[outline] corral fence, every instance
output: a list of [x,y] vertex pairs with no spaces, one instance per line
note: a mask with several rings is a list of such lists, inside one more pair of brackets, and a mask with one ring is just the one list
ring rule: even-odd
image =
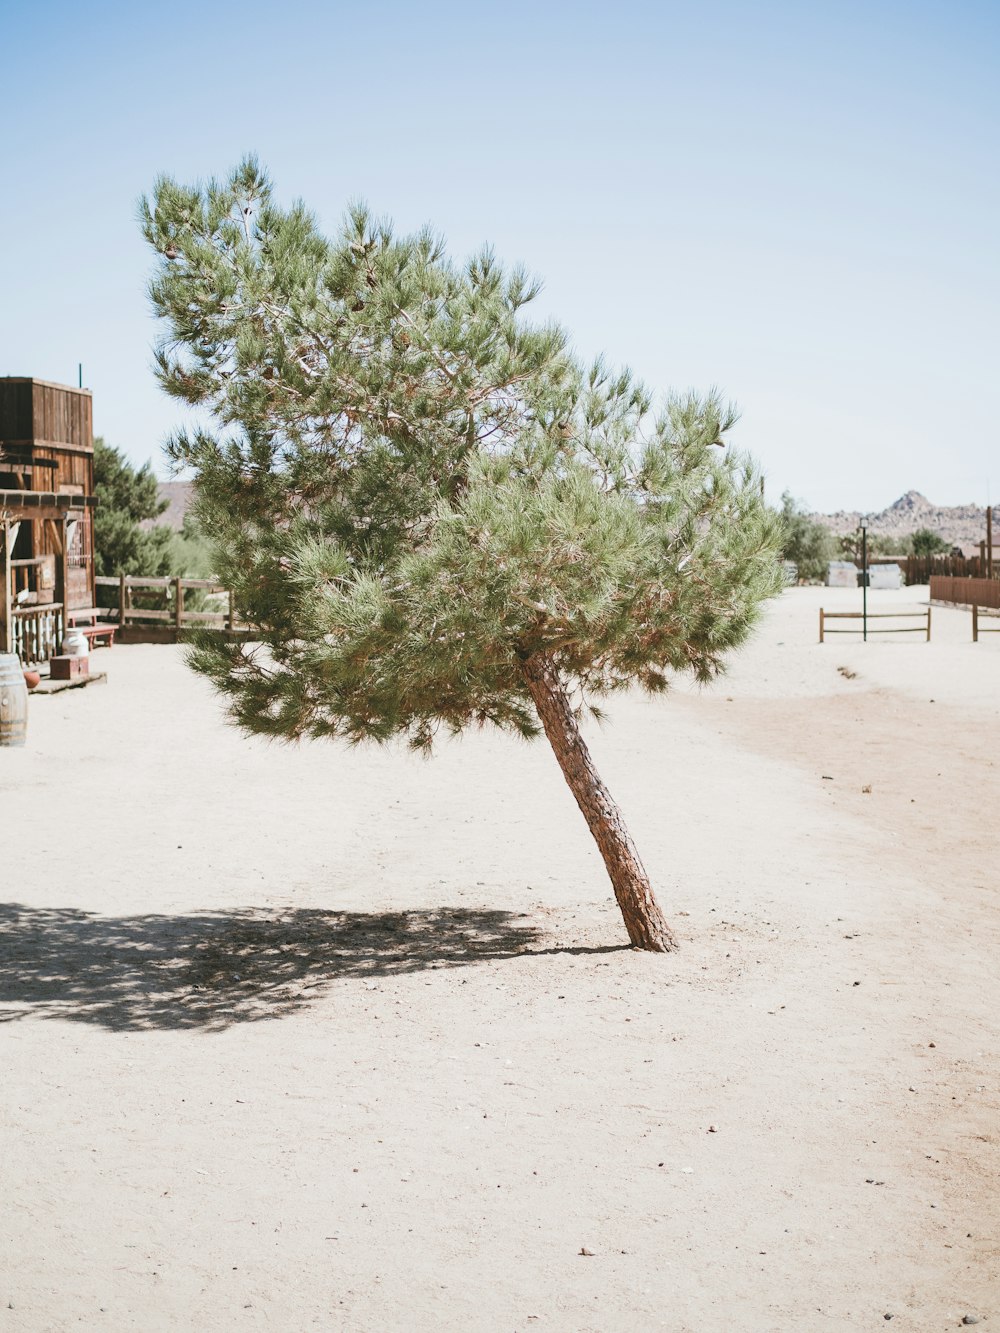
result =
[[898,563],[902,568],[906,584],[910,585],[927,583],[936,577],[988,579],[996,581],[997,570],[991,555],[986,555],[985,548],[979,556],[944,555],[885,557],[870,558],[868,563]]
[[[1000,620],[996,614],[987,611],[982,616],[978,604],[972,603],[972,642],[978,642],[981,634],[992,633],[1000,633]],[[981,622],[984,618],[995,622],[991,625],[985,625]]]
[[[118,640],[125,642],[174,642],[183,630],[195,628],[213,628],[236,634],[245,634],[249,627],[237,616],[232,592],[216,580],[173,577],[156,578],[121,575],[117,577],[96,577],[98,601],[105,603],[96,607],[96,613],[105,623],[118,625]],[[186,600],[189,593],[197,593],[198,609],[191,609]]]
[[931,601],[964,606],[977,606],[1000,610],[1000,580],[984,578],[933,576],[930,580],[929,596]]
[[88,637],[101,625],[115,627],[111,639],[126,643],[176,643],[182,631],[198,628],[212,628],[243,637],[250,628],[236,613],[232,592],[216,580],[192,579],[175,577],[103,576],[96,577],[98,606],[84,610],[79,608],[66,613],[62,602],[12,607],[12,647],[24,667],[36,665],[59,653],[66,626],[83,624]]
[[[928,584],[935,577],[988,579],[1000,582],[1000,561],[994,561],[988,555],[972,556],[935,554],[923,556],[907,555],[868,555],[868,567],[897,564],[902,572],[903,582],[908,586]],[[854,558],[853,562],[860,572],[862,562],[860,558]]]
[[[821,607],[819,611],[819,642],[823,644],[826,635],[834,633],[873,634],[896,633],[925,633],[925,642],[931,642],[931,607],[924,611],[898,612],[866,612],[861,611],[839,612],[827,612]],[[899,619],[918,620],[920,624],[901,627],[866,627],[865,622],[886,619]],[[825,623],[830,620],[851,620],[862,621],[860,626],[844,628],[828,628]]]

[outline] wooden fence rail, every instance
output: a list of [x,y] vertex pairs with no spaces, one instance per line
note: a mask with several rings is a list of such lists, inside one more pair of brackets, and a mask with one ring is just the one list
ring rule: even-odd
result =
[[[216,580],[172,577],[146,577],[121,575],[117,577],[98,576],[96,580],[99,596],[101,589],[115,590],[114,603],[96,608],[99,615],[121,627],[163,624],[177,631],[194,627],[226,629],[230,632],[243,632],[249,627],[237,618],[232,592]],[[225,605],[218,610],[190,609],[185,608],[185,595],[193,590],[225,599]],[[160,605],[135,605],[136,594],[147,600],[158,601]]]
[[867,613],[867,618],[862,611],[840,612],[827,612],[821,607],[819,613],[819,642],[824,643],[826,634],[835,633],[863,633],[863,627],[842,629],[826,627],[826,621],[835,619],[852,620],[909,619],[916,619],[920,621],[919,625],[894,628],[869,628],[867,632],[871,634],[924,632],[928,643],[931,639],[931,607],[924,611]]
[[[169,577],[154,578],[120,576],[96,578],[99,602],[103,596],[105,604],[86,611],[69,611],[70,624],[83,617],[92,617],[142,638],[143,627],[160,642],[174,640],[181,630],[195,628],[212,628],[245,635],[249,627],[237,617],[232,593],[216,580]],[[60,652],[66,617],[62,603],[45,603],[12,608],[12,633],[13,649],[24,667],[39,665]],[[217,609],[187,609],[184,595],[196,591],[216,598],[223,604]],[[161,605],[134,605],[137,596]],[[37,562],[17,562],[20,567]]]
[[[973,602],[972,609],[972,638],[973,642],[978,642],[980,634],[989,633],[1000,633],[1000,623],[992,626],[985,626],[981,623],[980,610],[979,605]],[[988,616],[989,619],[998,619],[994,616]]]

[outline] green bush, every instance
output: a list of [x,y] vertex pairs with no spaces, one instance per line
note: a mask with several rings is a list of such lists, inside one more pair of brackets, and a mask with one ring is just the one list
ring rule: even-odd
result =
[[926,528],[921,528],[912,535],[911,542],[913,554],[920,556],[926,556],[950,552],[950,545],[933,530]]
[[794,562],[797,566],[799,579],[809,581],[821,581],[826,577],[828,562],[836,557],[836,544],[832,533],[820,523],[811,517],[802,504],[786,491],[782,497],[780,513],[782,528],[782,555],[785,560]]

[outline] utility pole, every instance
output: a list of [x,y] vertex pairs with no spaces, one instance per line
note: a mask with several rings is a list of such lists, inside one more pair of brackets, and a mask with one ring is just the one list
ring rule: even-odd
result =
[[867,545],[867,520],[863,518],[860,525],[862,540],[862,578],[863,600],[863,641],[867,642],[867,602],[868,580]]
[[986,576],[991,579],[993,578],[993,545],[992,528],[993,510],[991,505],[986,508]]

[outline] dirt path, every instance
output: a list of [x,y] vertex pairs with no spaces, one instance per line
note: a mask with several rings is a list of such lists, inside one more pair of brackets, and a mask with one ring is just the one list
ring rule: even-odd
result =
[[117,648],[99,654],[109,685],[32,702],[29,748],[0,752],[0,801],[5,839],[0,947],[0,1125],[0,1330],[465,1330],[740,1333],[891,1328],[921,1333],[1000,1316],[997,1011],[1000,929],[993,848],[1000,643],[966,645],[960,613],[940,613],[933,644],[815,645],[816,595],[798,591],[783,598],[728,680],[708,693],[614,703],[612,726],[589,737],[599,767],[622,804],[684,949],[669,958],[629,952],[600,862],[547,750],[484,734],[447,747],[430,764],[401,754],[268,747],[225,728],[211,695],[168,648]]

